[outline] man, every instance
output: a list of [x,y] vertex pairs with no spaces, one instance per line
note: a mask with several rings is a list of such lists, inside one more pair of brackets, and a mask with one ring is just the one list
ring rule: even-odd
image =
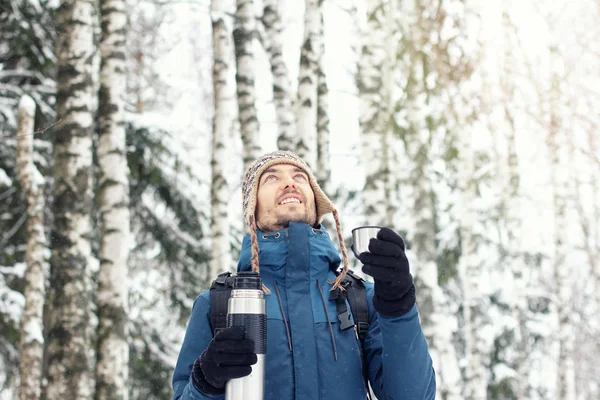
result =
[[[341,330],[338,323],[335,300],[329,300],[329,292],[338,290],[348,270],[348,258],[342,235],[338,212],[318,184],[308,166],[292,152],[277,151],[263,156],[250,167],[243,182],[244,219],[250,228],[250,234],[244,238],[237,271],[252,270],[259,273],[269,293],[266,297],[267,323],[267,345],[264,396],[265,400],[366,399],[367,391],[363,377],[367,376],[375,395],[380,399],[434,399],[436,390],[434,372],[426,341],[422,332],[415,303],[415,291],[402,239],[390,229],[383,228],[376,239],[370,239],[369,252],[358,255],[365,273],[374,277],[374,284],[365,281],[369,316],[369,328],[363,347],[352,329]],[[174,399],[223,399],[226,381],[248,375],[257,359],[252,340],[245,339],[243,329],[236,327],[223,329],[213,338],[210,322],[210,295],[206,290],[195,301],[173,377]],[[342,260],[321,224],[324,215],[331,212],[334,217],[343,259],[343,267],[338,276],[335,272]]]

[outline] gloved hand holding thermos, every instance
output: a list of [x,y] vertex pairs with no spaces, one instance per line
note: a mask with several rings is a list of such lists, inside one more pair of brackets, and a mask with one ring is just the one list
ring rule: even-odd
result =
[[264,381],[264,364],[266,352],[266,311],[261,278],[255,272],[239,272],[234,280],[234,285],[228,304],[227,327],[217,333],[210,343],[208,347],[194,363],[192,377],[194,384],[199,391],[206,394],[221,394],[225,392],[226,400],[263,400]]

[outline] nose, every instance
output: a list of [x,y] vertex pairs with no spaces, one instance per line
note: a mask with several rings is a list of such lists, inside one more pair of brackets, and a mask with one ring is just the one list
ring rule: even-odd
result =
[[286,175],[282,180],[282,186],[287,189],[288,188],[296,188],[296,182],[291,175]]

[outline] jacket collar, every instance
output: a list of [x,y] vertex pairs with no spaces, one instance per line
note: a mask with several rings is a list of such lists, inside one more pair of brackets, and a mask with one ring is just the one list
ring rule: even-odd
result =
[[[323,225],[321,224],[318,229],[304,223],[291,222],[288,227],[278,231],[270,232],[256,231],[258,241],[260,266],[261,270],[278,269],[285,267],[291,250],[292,254],[302,249],[298,249],[296,243],[292,243],[289,239],[290,237],[307,236],[310,249],[311,256],[316,256],[321,260],[326,261],[330,269],[334,271],[338,268],[341,261],[340,256]],[[243,239],[237,271],[246,271],[251,269],[251,242],[250,235],[246,235]],[[322,269],[324,264],[311,262],[311,269]]]

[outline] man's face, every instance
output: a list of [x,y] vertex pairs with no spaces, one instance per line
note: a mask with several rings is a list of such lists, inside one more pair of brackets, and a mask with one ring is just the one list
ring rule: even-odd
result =
[[289,226],[289,222],[304,222],[314,227],[316,220],[316,209],[313,190],[310,185],[307,173],[296,166],[288,164],[277,164],[264,171],[260,178],[258,187],[256,212],[257,218],[257,227],[263,231],[276,231]]

